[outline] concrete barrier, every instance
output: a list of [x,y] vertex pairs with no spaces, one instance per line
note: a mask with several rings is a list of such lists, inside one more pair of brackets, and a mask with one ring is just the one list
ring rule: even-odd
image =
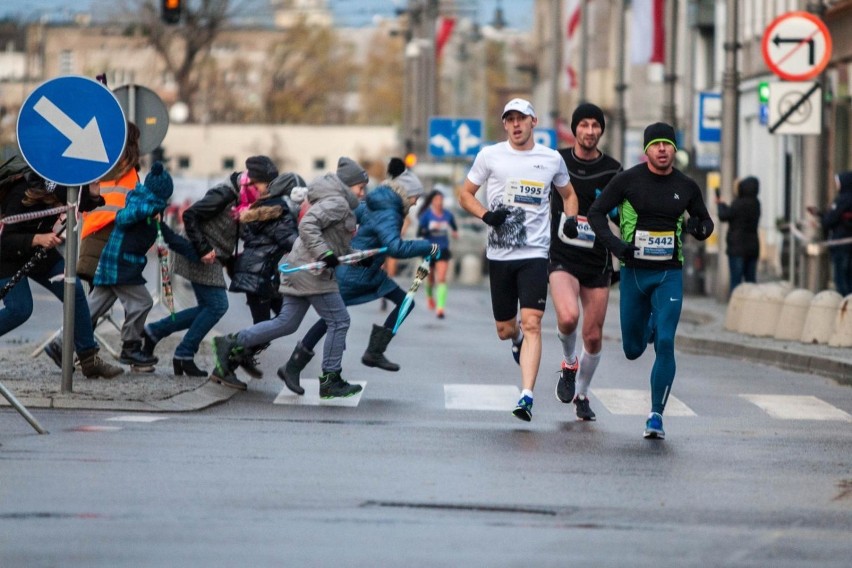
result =
[[740,333],[761,337],[769,337],[774,336],[783,301],[789,289],[789,285],[778,283],[769,283],[758,285],[746,300],[742,312],[739,329]]
[[753,283],[742,283],[735,287],[730,298],[726,314],[724,325],[725,329],[729,331],[738,331],[745,299],[757,285]]
[[810,306],[815,295],[811,291],[804,289],[798,289],[790,292],[785,297],[777,323],[774,335],[775,339],[799,341],[801,337]]
[[848,295],[842,300],[837,312],[835,322],[835,330],[829,341],[829,345],[835,347],[852,347],[852,295]]
[[827,344],[833,334],[837,311],[842,300],[840,294],[834,291],[826,290],[815,295],[811,303],[800,340],[803,343]]
[[477,285],[481,283],[482,277],[482,261],[480,257],[474,254],[467,254],[462,257],[460,266],[459,277],[459,283],[467,285]]

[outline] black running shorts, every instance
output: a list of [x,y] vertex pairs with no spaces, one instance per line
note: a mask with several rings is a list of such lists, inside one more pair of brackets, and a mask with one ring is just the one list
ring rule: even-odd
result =
[[608,288],[611,284],[612,271],[608,268],[604,269],[585,266],[578,263],[566,264],[555,262],[549,262],[548,269],[548,274],[555,272],[561,271],[569,273],[577,279],[581,287],[588,288]]
[[544,257],[518,260],[502,261],[489,260],[490,287],[493,313],[495,321],[508,321],[516,318],[518,311],[518,307],[544,311],[546,304],[548,281],[547,265],[548,261]]

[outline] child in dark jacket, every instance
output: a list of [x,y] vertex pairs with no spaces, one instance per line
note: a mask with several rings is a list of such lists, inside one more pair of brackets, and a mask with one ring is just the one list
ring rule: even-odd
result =
[[159,217],[165,209],[173,191],[173,180],[160,162],[156,162],[142,184],[137,185],[136,189],[128,194],[125,207],[117,213],[114,228],[102,253],[94,278],[94,287],[89,297],[89,308],[94,321],[105,314],[118,297],[125,310],[125,319],[121,331],[122,340],[121,363],[147,368],[157,363],[157,358],[142,352],[143,329],[147,316],[153,305],[153,300],[146,286],[146,281],[142,274],[147,262],[147,252],[154,244],[160,231],[169,248],[191,259],[198,259],[192,244],[160,222]]

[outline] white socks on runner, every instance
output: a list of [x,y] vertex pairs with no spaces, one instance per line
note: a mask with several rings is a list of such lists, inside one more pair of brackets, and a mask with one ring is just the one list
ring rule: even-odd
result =
[[601,352],[594,354],[590,354],[583,348],[580,359],[579,370],[576,379],[576,393],[587,396],[590,383],[595,372],[601,357]]
[[567,335],[563,335],[557,328],[557,336],[562,346],[563,356],[564,359],[569,366],[573,366],[577,362],[577,358],[575,354],[575,350],[577,338],[577,330]]

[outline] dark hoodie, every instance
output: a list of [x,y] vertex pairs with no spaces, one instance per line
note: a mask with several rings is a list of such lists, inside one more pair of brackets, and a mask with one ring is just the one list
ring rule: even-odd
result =
[[832,203],[828,211],[821,215],[822,225],[829,239],[839,239],[852,237],[852,171],[838,174],[839,188],[838,194]]
[[726,240],[728,256],[738,256],[755,258],[759,256],[760,248],[758,233],[758,229],[761,212],[761,206],[757,196],[759,192],[759,179],[749,176],[739,181],[737,196],[729,206],[721,201],[718,205],[719,220],[729,222],[729,227]]

